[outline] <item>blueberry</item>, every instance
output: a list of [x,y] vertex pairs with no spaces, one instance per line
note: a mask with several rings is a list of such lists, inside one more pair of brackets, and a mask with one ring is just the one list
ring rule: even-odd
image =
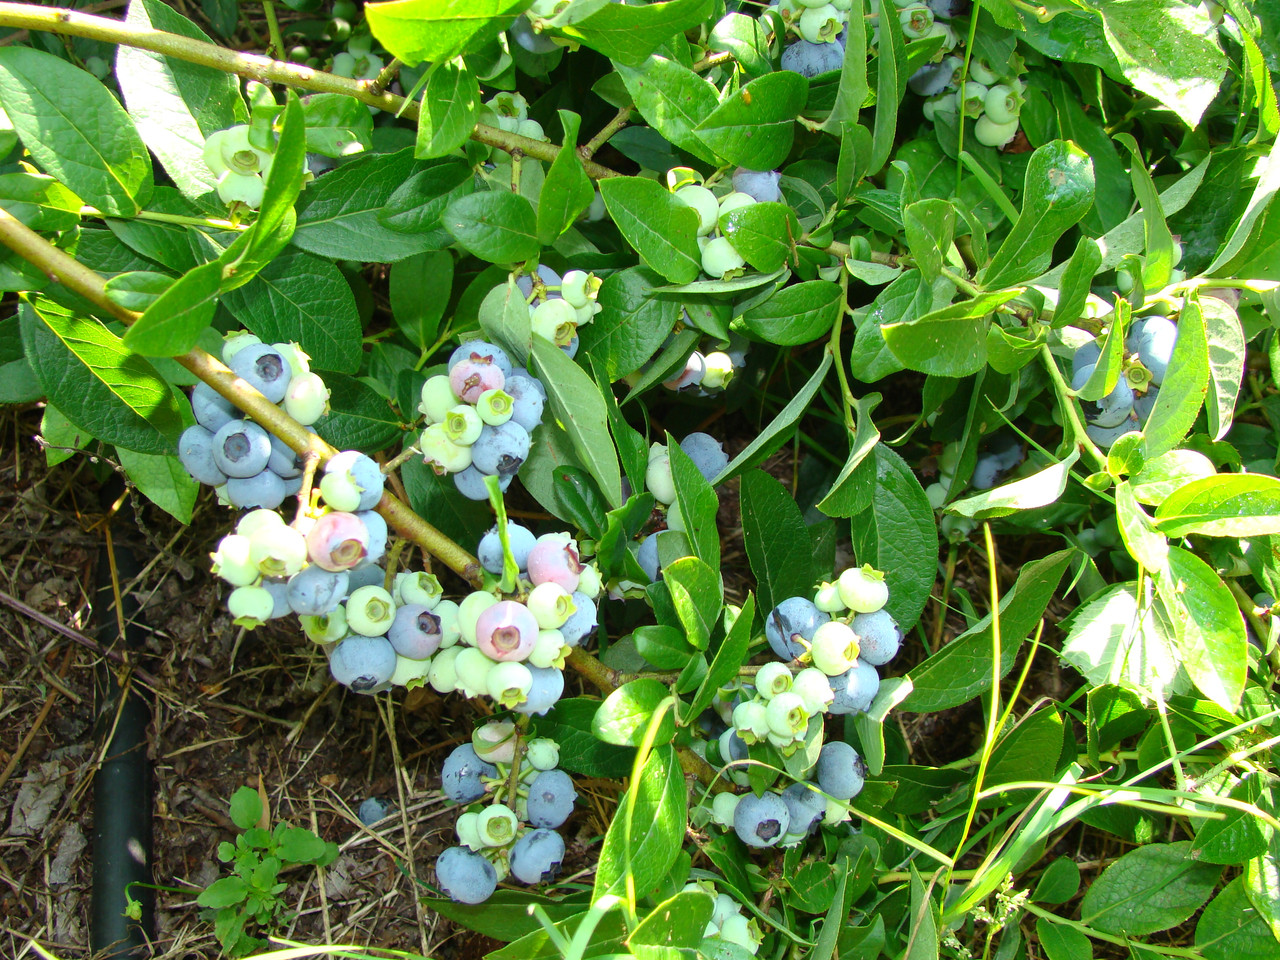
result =
[[[485,475],[473,465],[453,475],[453,479],[456,487],[461,494],[469,499],[477,501],[486,501],[488,497],[488,491],[485,482]],[[499,477],[500,491],[505,492],[514,477],[514,474]]]
[[262,585],[272,597],[273,607],[268,619],[277,619],[287,616],[292,613],[288,598],[288,583],[283,580],[268,580],[263,580]]
[[481,798],[485,792],[482,777],[496,777],[498,768],[478,758],[471,743],[464,743],[455,748],[446,759],[443,765],[441,774],[442,790],[449,799],[457,803],[469,803]]
[[274,347],[266,344],[259,343],[247,346],[235,354],[228,365],[232,371],[260,392],[273,403],[279,403],[284,400],[292,375],[292,368],[287,358]]
[[[539,278],[545,286],[558,288],[561,283],[561,277],[556,271],[545,265],[538,265],[537,271]],[[517,287],[525,298],[532,296],[533,286],[532,277],[526,273],[516,279]],[[547,292],[548,298],[555,299],[561,298],[558,290]]]
[[[536,537],[528,528],[509,520],[507,524],[507,535],[511,552],[519,570],[523,572],[527,567],[528,554],[536,542]],[[497,527],[495,526],[483,536],[477,549],[477,556],[483,568],[492,574],[500,575],[503,567],[503,555]]]
[[527,820],[534,826],[553,830],[561,826],[572,813],[577,794],[572,780],[568,774],[558,768],[540,772],[530,785],[527,803]]
[[1008,431],[1000,431],[993,435],[987,442],[987,452],[995,460],[1002,471],[1009,471],[1023,461],[1024,455],[1022,447],[1017,437]]
[[330,661],[330,670],[335,680],[356,692],[372,692],[381,685],[388,682],[394,673],[396,665],[396,652],[388,640],[381,636],[363,636],[353,634],[342,641],[334,648]]
[[464,360],[472,359],[497,365],[502,371],[505,376],[511,376],[513,369],[512,363],[506,352],[500,346],[481,340],[470,340],[464,342],[454,350],[448,361],[448,367],[452,368],[456,364]]
[[580,337],[575,333],[569,343],[561,346],[561,350],[571,359],[575,357],[580,346]]
[[1091,369],[1095,367],[1101,355],[1101,349],[1099,343],[1095,339],[1084,344],[1076,350],[1072,358],[1072,371],[1073,381],[1078,372],[1087,367]]
[[512,875],[523,883],[534,884],[551,880],[558,873],[565,854],[565,844],[559,833],[549,829],[536,829],[528,832],[515,843],[510,854],[510,864]]
[[598,624],[598,614],[596,602],[579,591],[573,591],[572,600],[575,606],[575,612],[561,625],[560,630],[566,644],[570,646],[579,646],[595,632]]
[[480,436],[472,446],[473,465],[483,474],[510,476],[515,474],[528,455],[530,446],[530,436],[527,430],[513,420],[498,426],[484,425]]
[[1134,402],[1134,412],[1140,422],[1144,427],[1152,412],[1159,393],[1159,388],[1152,386],[1145,393],[1138,396]]
[[655,533],[640,543],[636,555],[637,561],[651,582],[657,582],[660,575],[660,566],[657,547],[657,537]]
[[986,490],[995,486],[999,479],[1001,469],[997,460],[989,455],[980,455],[977,461],[970,478],[970,483],[973,488],[979,490]]
[[740,839],[749,846],[759,848],[775,846],[788,831],[790,826],[790,816],[786,802],[778,794],[766,793],[758,797],[753,794],[744,795],[738,803],[734,813],[734,829]]
[[194,387],[191,396],[192,411],[197,423],[214,433],[229,421],[241,418],[240,411],[230,402],[202,381]]
[[219,470],[229,478],[246,478],[254,476],[266,469],[271,455],[270,435],[258,424],[245,420],[235,420],[227,423],[212,436],[212,458]]
[[824,797],[804,782],[795,782],[785,789],[781,795],[790,816],[790,832],[808,834],[814,832],[825,816],[826,802]]
[[940,93],[950,85],[956,71],[954,63],[945,60],[938,63],[927,63],[920,67],[911,77],[908,82],[909,88],[916,94],[923,97],[933,96]]
[[798,73],[808,78],[812,78],[824,73],[842,68],[844,56],[844,45],[838,41],[827,43],[811,43],[802,39],[795,42],[784,50],[781,61],[782,69]]
[[833,741],[827,743],[822,747],[816,767],[817,781],[822,790],[837,799],[848,800],[857,795],[862,789],[865,783],[866,769],[865,763],[851,745],[841,741]]
[[706,433],[696,432],[690,434],[680,441],[680,447],[709,482],[728,466],[729,458],[723,449],[721,443]]
[[1108,449],[1114,442],[1127,433],[1136,431],[1140,428],[1137,423],[1132,420],[1126,420],[1115,427],[1103,427],[1093,424],[1086,425],[1086,434],[1093,442],[1103,449]]
[[290,578],[288,590],[289,605],[298,615],[321,616],[332,612],[345,597],[349,589],[349,575],[346,571],[331,572],[312,564]]
[[541,423],[546,399],[545,390],[539,381],[528,375],[513,374],[507,381],[504,387],[505,392],[513,398],[511,421],[518,424],[530,433]]
[[887,611],[882,609],[873,613],[864,613],[855,615],[850,625],[858,637],[860,647],[858,659],[874,666],[879,666],[889,662],[898,652],[902,639],[902,634],[897,624]]
[[528,665],[533,681],[523,702],[517,704],[514,708],[517,713],[528,715],[536,714],[543,717],[559,700],[564,691],[564,679],[562,671],[553,667],[540,667]]
[[373,510],[381,499],[384,485],[385,477],[376,461],[364,454],[353,450],[339,452],[324,465],[326,474],[335,473],[347,475],[359,491],[359,502],[353,512]]
[[178,457],[184,468],[197,482],[211,486],[219,486],[226,482],[226,475],[217,467],[212,455],[212,447],[214,434],[204,427],[197,424],[186,429],[181,436],[178,445]]
[[936,17],[946,19],[962,15],[970,9],[972,0],[927,0],[928,5],[933,11]]
[[723,763],[743,761],[749,758],[749,749],[747,744],[731,726],[721,734],[719,746]]
[[361,510],[355,514],[364,524],[368,534],[368,542],[365,562],[377,562],[382,559],[385,554],[388,535],[388,529],[386,521],[380,514],[373,510]]
[[302,467],[301,458],[281,439],[273,435],[270,437],[271,451],[268,463],[269,468],[283,479],[290,479],[300,477],[302,473]]
[[440,618],[420,604],[405,604],[397,608],[394,620],[386,635],[398,654],[407,658],[420,660],[428,658],[438,650],[443,638]]
[[805,646],[795,639],[797,635],[805,640],[811,640],[817,627],[831,619],[829,614],[819,611],[812,601],[802,597],[791,597],[781,602],[770,613],[765,621],[766,637],[773,652],[780,659],[790,661],[805,652]]
[[848,671],[830,680],[835,697],[829,709],[830,713],[835,715],[850,714],[868,711],[879,689],[880,679],[875,667],[860,658],[857,664]]
[[[1080,401],[1088,423],[1105,428],[1120,426],[1129,416],[1132,411],[1135,397],[1132,388],[1122,376],[1111,392],[1099,401]],[[1095,370],[1094,366],[1083,366],[1075,372],[1072,382],[1072,390],[1080,390]]]
[[1126,347],[1132,353],[1137,353],[1140,360],[1151,374],[1152,382],[1157,385],[1163,384],[1172,355],[1177,337],[1177,326],[1167,318],[1160,316],[1152,316],[1137,321],[1131,326],[1126,339]]
[[739,166],[732,175],[732,185],[735,192],[743,193],[754,198],[759,202],[779,202],[782,198],[779,186],[781,175],[779,171],[755,171]]
[[348,592],[352,592],[364,586],[383,586],[385,582],[385,570],[375,563],[366,560],[347,572],[349,577],[348,586]]
[[509,37],[515,41],[520,47],[532,53],[539,54],[551,53],[558,49],[558,45],[548,37],[535,32],[528,18],[522,15],[514,20],[508,29]]
[[256,508],[274,509],[280,506],[286,496],[285,481],[269,469],[264,469],[253,477],[242,478],[234,477],[227,480],[225,489],[227,498],[235,507],[243,509]]
[[371,797],[365,799],[358,808],[357,815],[363,825],[370,826],[386,818],[394,811],[394,807],[377,798]]
[[452,847],[445,850],[438,858],[436,864],[436,873],[439,886],[453,901],[477,905],[488,899],[496,889],[497,875],[493,865],[481,855],[465,847]]

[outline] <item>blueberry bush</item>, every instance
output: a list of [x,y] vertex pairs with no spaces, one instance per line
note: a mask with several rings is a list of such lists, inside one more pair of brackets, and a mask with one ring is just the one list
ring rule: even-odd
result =
[[[436,785],[456,810],[455,837],[423,878],[428,908],[507,944],[490,957],[709,957],[1263,960],[1280,955],[1279,606],[1280,4],[1273,0],[777,0],[388,0],[263,0],[267,37],[242,30],[235,2],[206,0],[199,25],[159,0],[131,0],[121,16],[0,2],[0,117],[0,402],[43,405],[42,435],[51,463],[88,453],[116,465],[138,492],[184,523],[203,494],[227,505],[226,535],[209,549],[238,625],[297,616],[296,635],[349,691],[394,701],[399,687],[477,699],[474,736],[448,754]],[[248,907],[250,865],[205,892],[233,955],[264,942],[243,933],[246,915],[267,929],[276,909],[276,873]],[[582,777],[615,784],[608,830],[572,861],[567,839]],[[332,856],[311,837],[300,863]]]

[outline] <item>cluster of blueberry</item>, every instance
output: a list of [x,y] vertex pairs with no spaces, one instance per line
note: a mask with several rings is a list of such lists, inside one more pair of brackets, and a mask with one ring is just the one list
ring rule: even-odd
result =
[[515,282],[530,309],[529,321],[532,333],[543,337],[560,347],[571,359],[576,355],[579,345],[578,327],[590,322],[602,308],[597,299],[601,281],[595,275],[579,270],[568,271],[562,278],[551,267],[539,265],[535,272],[520,275]]
[[565,842],[557,831],[572,813],[577,795],[571,776],[559,768],[559,746],[552,740],[543,738],[524,741],[512,723],[493,721],[475,731],[471,742],[455,748],[443,763],[442,790],[448,799],[466,808],[455,823],[459,845],[446,849],[435,862],[439,886],[452,900],[470,904],[482,903],[492,895],[498,883],[510,876],[527,886],[549,881],[557,875],[565,854]]
[[[650,448],[645,480],[646,488],[666,510],[666,529],[684,533],[686,528],[677,500],[670,460],[670,452],[665,444],[653,443]],[[710,481],[727,467],[729,459],[720,442],[708,434],[695,431],[679,442],[680,448],[690,459],[706,480]],[[639,544],[636,557],[651,582],[659,580],[661,569],[657,547],[657,534],[651,534]]]
[[529,453],[532,431],[541,423],[546,396],[542,383],[524,368],[514,366],[505,351],[491,343],[475,340],[462,343],[450,356],[447,373],[429,377],[422,386],[419,410],[428,422],[419,442],[424,459],[439,475],[453,474],[456,487],[465,496],[476,501],[488,499],[485,476],[497,476],[504,492]]
[[[777,659],[759,666],[753,682],[722,690],[715,706],[729,725],[720,736],[718,746],[722,763],[746,761],[750,745],[767,742],[786,755],[793,755],[805,740],[812,719],[822,714],[841,715],[869,711],[880,685],[876,668],[892,660],[901,645],[902,633],[885,607],[889,594],[883,574],[865,565],[844,570],[835,581],[821,584],[812,599],[797,596],[784,599],[765,617],[766,638]],[[825,743],[809,775],[817,782],[797,781],[781,791],[752,795],[718,794],[713,802],[712,820],[735,831],[748,846],[763,847],[799,843],[822,823],[835,824],[849,817],[845,803],[862,789],[866,768],[855,750],[842,740]],[[730,768],[729,778],[744,787],[749,782],[746,769]]]
[[[810,78],[842,67],[844,55],[844,32],[856,0],[775,0],[765,13],[767,30],[771,29],[773,15],[780,16],[786,35],[798,37],[784,49],[781,64],[783,68]],[[934,37],[942,37],[942,50],[949,51],[957,45],[957,36],[947,20],[968,8],[968,3],[955,0],[894,0],[902,32],[907,40],[916,40]],[[879,43],[879,23],[872,27],[872,43]],[[863,6],[861,0],[857,0],[860,16]]]
[[[1025,459],[1025,453],[1016,436],[1009,431],[998,431],[988,437],[978,455],[968,484],[976,490],[986,490],[991,488]],[[963,443],[956,441],[945,445],[937,457],[938,480],[925,488],[925,493],[934,509],[941,509],[948,497],[960,491],[954,489],[955,474],[963,451]]]
[[[1087,423],[1086,431],[1092,441],[1107,449],[1124,433],[1142,429],[1151,413],[1172,356],[1177,337],[1177,326],[1165,316],[1154,315],[1134,321],[1126,334],[1126,349],[1129,355],[1117,384],[1110,393],[1097,402],[1082,402]],[[1094,371],[1101,354],[1099,345],[1094,341],[1079,347],[1072,358],[1072,389],[1081,389]]]
[[[524,527],[508,521],[507,543],[520,575],[514,597],[505,599],[488,590],[474,591],[457,604],[445,600],[457,629],[451,631],[424,674],[434,689],[443,694],[459,691],[468,697],[488,695],[501,707],[525,714],[544,714],[559,700],[564,688],[563,665],[569,650],[587,640],[597,625],[596,599],[601,591],[600,577],[595,565],[581,563],[576,542],[566,533],[550,533],[537,538]],[[502,573],[505,553],[496,528],[482,538],[476,555],[485,569],[496,576]]]
[[673,193],[676,199],[694,210],[698,216],[697,238],[701,253],[702,272],[714,279],[730,279],[744,273],[746,262],[729,236],[724,235],[720,228],[721,218],[733,211],[759,202],[755,195],[737,189],[736,184],[732,192],[719,196],[702,182],[693,182],[694,172],[686,168],[679,168],[668,173],[668,179],[675,181]]
[[245,123],[211,133],[206,139],[203,150],[204,161],[216,179],[216,190],[221,201],[233,207],[238,204],[253,210],[258,209],[264,199],[265,189],[265,178],[270,171],[274,158],[274,142],[268,150],[252,142],[250,126]]
[[[745,366],[749,342],[735,332],[729,332],[729,342],[725,349],[694,350],[675,374],[662,383],[663,387],[674,392],[687,392],[702,396],[710,396],[727,387],[738,369]],[[635,377],[637,381],[643,372],[638,372]],[[688,323],[687,312],[684,321]]]
[[538,140],[548,140],[540,123],[528,116],[528,101],[517,91],[502,91],[483,104],[478,115],[480,122],[489,124],[505,131]]
[[703,892],[715,898],[712,914],[703,932],[703,941],[697,953],[708,957],[733,956],[735,951],[726,952],[722,944],[734,944],[753,956],[757,953],[763,937],[758,924],[744,915],[740,904],[727,894],[718,892],[711,881],[704,880],[687,883],[682,892]]
[[[301,489],[303,469],[296,455],[286,444],[243,416],[232,403],[202,382],[193,389],[190,400],[196,424],[184,431],[179,440],[178,456],[186,471],[199,482],[215,487],[221,500],[239,508],[264,507],[274,509]],[[228,338],[222,348],[222,359],[234,373],[304,426],[310,426],[328,411],[329,392],[320,376],[310,371],[307,355],[292,343],[264,344],[254,335],[243,331]]]

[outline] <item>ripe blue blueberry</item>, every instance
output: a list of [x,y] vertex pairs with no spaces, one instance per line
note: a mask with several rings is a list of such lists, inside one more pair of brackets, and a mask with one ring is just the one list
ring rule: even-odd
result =
[[546,399],[545,390],[540,382],[531,376],[514,373],[507,380],[503,390],[513,399],[511,420],[517,423],[530,433],[541,423]]
[[575,610],[560,628],[565,643],[570,646],[579,646],[596,631],[598,623],[598,614],[596,602],[580,591],[574,591],[571,596]]
[[361,510],[354,515],[363,522],[368,534],[365,562],[375,563],[381,560],[385,554],[388,535],[388,529],[385,517],[373,510]]
[[288,590],[289,605],[298,615],[321,616],[333,611],[349,591],[349,575],[346,571],[331,572],[312,564],[290,578]]
[[917,69],[908,82],[908,86],[915,94],[925,97],[933,96],[940,93],[950,85],[956,71],[955,65],[948,58],[938,63],[927,63]]
[[1166,317],[1156,315],[1139,320],[1131,326],[1126,338],[1126,347],[1132,353],[1137,353],[1140,360],[1151,374],[1152,384],[1161,385],[1166,375],[1177,338],[1177,326]]
[[213,433],[198,424],[187,428],[180,437],[178,448],[178,456],[184,468],[197,482],[211,486],[219,486],[226,482],[226,475],[217,467],[212,455]]
[[428,658],[439,649],[443,636],[440,618],[420,604],[405,604],[397,608],[394,620],[386,636],[399,655],[412,659],[422,660]]
[[790,816],[787,803],[776,793],[766,793],[758,797],[753,794],[744,795],[738,803],[734,813],[734,829],[739,838],[749,846],[760,848],[775,846],[790,829]]
[[[477,501],[486,501],[488,497],[488,491],[485,482],[485,474],[472,465],[457,473],[453,474],[453,479],[456,487],[461,494],[469,499]],[[500,491],[505,492],[514,477],[514,474],[499,477]]]
[[858,658],[874,666],[878,666],[888,663],[898,652],[902,639],[902,633],[892,616],[886,610],[882,609],[873,613],[857,614],[852,620],[850,625],[858,637],[860,646]]
[[554,52],[558,47],[551,38],[535,32],[529,19],[522,14],[514,20],[508,29],[509,37],[515,41],[519,46],[530,53],[541,54]]
[[710,481],[728,466],[729,458],[719,441],[705,433],[697,432],[690,434],[680,441],[680,448],[692,461],[706,479]]
[[236,507],[241,509],[258,508],[274,509],[280,506],[286,495],[285,481],[269,469],[264,469],[255,476],[244,478],[232,477],[227,480],[225,488],[227,499]]
[[484,796],[485,790],[482,777],[496,777],[497,767],[480,759],[470,743],[464,743],[455,748],[446,759],[443,765],[441,774],[442,790],[449,799],[457,803],[470,803]]
[[854,667],[837,677],[831,678],[830,682],[835,697],[828,711],[835,715],[850,714],[868,711],[879,689],[880,679],[875,667],[865,661],[860,659]]
[[271,345],[259,343],[249,345],[235,354],[228,364],[231,370],[261,393],[274,404],[284,400],[292,375],[292,368],[287,358]]
[[472,463],[480,473],[503,476],[515,475],[528,455],[530,446],[530,434],[514,420],[497,426],[485,425],[472,447]]
[[657,534],[652,534],[640,543],[636,553],[636,558],[640,566],[651,582],[657,582],[660,575],[660,566],[657,547]]
[[283,479],[291,479],[302,475],[302,465],[300,457],[281,439],[273,435],[270,438],[271,450],[268,465],[271,470]]
[[827,43],[811,43],[801,38],[784,50],[781,61],[782,69],[798,73],[808,78],[812,78],[824,73],[842,68],[844,56],[844,45],[839,41]]
[[[561,283],[561,277],[556,271],[545,265],[538,265],[537,270],[538,276],[544,286],[558,288]],[[533,286],[532,276],[523,273],[516,281],[517,287],[525,298],[532,296]],[[551,299],[561,298],[558,290],[549,290],[546,295]]]
[[790,816],[789,832],[808,834],[817,829],[825,814],[826,802],[824,797],[804,782],[795,782],[786,788],[781,795]]
[[833,741],[827,743],[822,747],[816,767],[817,781],[822,790],[837,799],[850,800],[861,791],[865,783],[866,771],[865,763],[851,745],[841,741]]
[[274,605],[268,619],[278,619],[290,615],[292,611],[288,599],[288,582],[281,580],[271,580],[263,580],[262,585],[271,596]]
[[1134,404],[1134,412],[1140,423],[1144,426],[1150,417],[1159,394],[1159,387],[1152,386],[1143,394],[1136,397]]
[[334,648],[330,660],[330,669],[334,679],[356,692],[364,693],[373,691],[389,681],[396,668],[396,652],[388,640],[381,636],[363,636],[353,634],[342,641]]
[[551,880],[557,875],[565,854],[565,844],[559,833],[548,829],[535,829],[524,834],[514,845],[510,854],[511,873],[517,880],[530,885]]
[[240,411],[230,402],[202,381],[194,387],[191,396],[192,411],[197,423],[214,433],[227,423],[241,417]]
[[385,581],[385,570],[375,563],[366,560],[348,571],[348,593],[365,586],[382,586]]
[[386,818],[394,811],[394,807],[375,797],[365,798],[358,808],[357,815],[363,825],[370,826]]
[[465,847],[452,847],[445,850],[438,858],[436,864],[437,881],[442,889],[453,901],[470,904],[479,904],[488,899],[496,889],[497,875],[493,865],[481,855]]
[[532,684],[526,694],[524,701],[516,704],[513,710],[524,715],[544,715],[559,701],[564,689],[564,679],[562,671],[554,667],[539,667],[529,664],[528,668],[532,676]]
[[[509,545],[514,559],[520,571],[526,570],[528,555],[536,541],[536,536],[527,528],[511,520],[507,521],[507,533]],[[485,570],[496,575],[501,574],[503,565],[503,554],[497,527],[496,526],[484,535],[477,548],[477,557]]]
[[797,638],[810,641],[819,625],[830,620],[830,615],[817,609],[813,602],[803,597],[792,597],[784,600],[773,609],[765,620],[766,637],[775,655],[783,660],[792,660],[804,653],[806,648]]
[[558,768],[540,772],[530,785],[527,803],[527,820],[536,827],[554,829],[561,826],[572,813],[577,794],[572,780],[568,774]]
[[1079,347],[1072,356],[1072,376],[1073,380],[1080,371],[1086,368],[1093,370],[1101,356],[1101,349],[1099,344],[1096,340],[1092,340]]
[[999,479],[1001,471],[998,461],[989,455],[980,455],[976,462],[969,482],[973,488],[979,490],[985,490],[994,487]]
[[779,185],[781,176],[780,171],[759,171],[738,167],[732,175],[732,185],[735,192],[743,193],[754,198],[759,202],[777,202],[782,199]]
[[[1081,405],[1088,422],[1098,427],[1109,428],[1121,425],[1129,416],[1132,411],[1135,398],[1133,390],[1127,381],[1122,376],[1117,382],[1113,390],[1099,401],[1081,401]],[[1094,366],[1085,365],[1075,372],[1072,382],[1072,390],[1078,390],[1082,388],[1094,371]]]
[[211,447],[213,461],[219,470],[229,478],[246,478],[254,476],[266,469],[271,455],[270,435],[258,424],[245,420],[235,420],[227,423],[214,434]]

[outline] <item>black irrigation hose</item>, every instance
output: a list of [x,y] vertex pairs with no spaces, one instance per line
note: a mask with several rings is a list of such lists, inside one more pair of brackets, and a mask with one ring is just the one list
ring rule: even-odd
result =
[[[90,947],[99,960],[145,956],[154,930],[154,891],[140,885],[152,883],[151,867],[153,790],[151,765],[147,752],[147,730],[150,719],[149,704],[135,692],[122,693],[112,662],[104,659],[98,670],[95,685],[95,743],[111,738],[94,781],[92,890],[90,908]],[[110,559],[105,545],[97,563],[95,612],[99,620],[97,639],[105,647],[121,645],[132,651],[142,651],[145,633],[136,620],[138,604],[131,594],[121,598],[125,629],[122,638],[115,608]],[[113,539],[117,580],[123,583],[140,572],[140,566],[128,547]],[[132,920],[125,915],[126,891],[142,905],[141,922]],[[123,488],[118,481],[108,484],[101,493],[104,507],[115,501]],[[127,501],[120,515],[130,517]]]

